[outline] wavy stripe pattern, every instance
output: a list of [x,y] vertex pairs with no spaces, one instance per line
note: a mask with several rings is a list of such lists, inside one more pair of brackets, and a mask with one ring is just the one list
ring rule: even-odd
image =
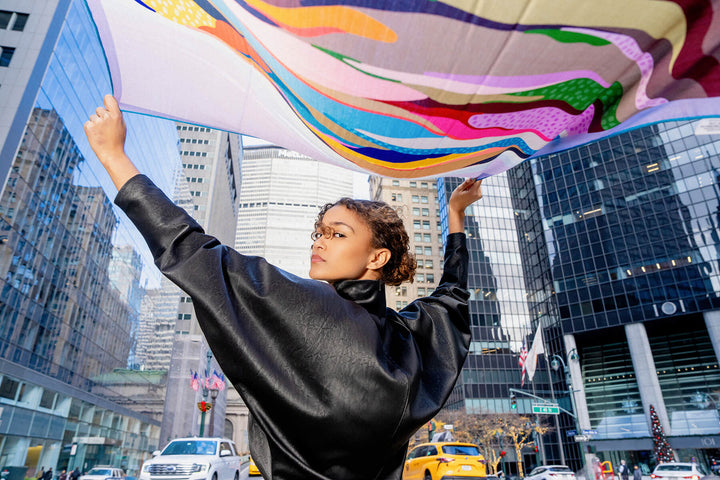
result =
[[[287,132],[321,141],[340,159],[368,171],[395,177],[436,176],[456,171],[484,173],[488,164],[503,153],[505,167],[513,166],[508,154],[521,161],[559,138],[623,130],[627,121],[646,111],[679,101],[717,101],[720,96],[719,36],[712,28],[720,24],[718,0],[595,0],[581,3],[550,0],[454,0],[443,1],[309,0],[113,0],[134,3],[188,29],[209,34],[236,53],[237,61],[251,64],[285,101],[306,130]],[[668,107],[666,119],[693,114],[685,102],[681,115]]]

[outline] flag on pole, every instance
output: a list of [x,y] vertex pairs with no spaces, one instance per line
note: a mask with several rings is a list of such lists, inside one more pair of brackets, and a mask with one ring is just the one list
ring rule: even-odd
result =
[[524,367],[527,373],[528,380],[531,382],[534,376],[537,364],[537,356],[545,353],[541,327],[539,322],[538,327],[526,360],[524,364]]
[[518,362],[521,369],[521,388],[524,384],[525,375],[526,369],[525,364],[528,354],[528,352],[525,341],[524,339],[522,346],[519,356],[519,360]]

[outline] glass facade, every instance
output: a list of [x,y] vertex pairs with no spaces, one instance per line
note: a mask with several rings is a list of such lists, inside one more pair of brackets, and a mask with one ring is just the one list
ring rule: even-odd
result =
[[[587,455],[616,463],[622,458],[639,465],[647,475],[655,464],[649,426],[649,405],[655,406],[679,461],[694,458],[707,466],[718,454],[718,369],[720,289],[720,238],[718,228],[720,209],[720,135],[696,134],[697,121],[679,121],[649,126],[570,150],[530,160],[509,172],[526,270],[531,313],[557,328],[547,330],[545,336],[551,355],[566,357],[574,347],[579,367],[571,382],[578,391],[579,421],[588,432]],[[564,428],[564,435],[572,435],[571,423]]]
[[[542,277],[536,295],[529,293],[527,282],[534,264],[541,258],[536,251],[532,263],[523,259],[531,236],[518,234],[519,219],[530,220],[530,209],[522,210],[517,207],[512,186],[515,180],[510,172],[483,179],[483,199],[467,208],[465,228],[470,259],[468,287],[470,292],[469,306],[472,338],[469,355],[459,380],[446,406],[450,409],[464,409],[467,413],[490,414],[516,412],[548,425],[552,430],[542,438],[543,452],[524,455],[526,471],[541,461],[549,463],[565,463],[568,458],[565,451],[561,451],[558,433],[562,425],[571,423],[566,418],[539,418],[533,416],[533,404],[538,403],[537,397],[556,401],[569,410],[571,405],[561,399],[562,379],[544,363],[540,362],[532,382],[522,382],[519,354],[523,344],[529,349],[539,321],[542,323],[546,338],[560,335],[558,326],[552,323],[545,304],[547,297],[542,295]],[[438,179],[439,200],[443,230],[447,234],[447,198],[463,180],[456,178]],[[529,395],[516,394],[517,410],[512,410],[510,399],[511,389],[526,391]],[[513,473],[516,464],[512,452],[505,462],[509,473]],[[532,296],[542,300],[534,303],[530,301]],[[530,182],[530,191],[534,198],[534,188]]]
[[552,246],[551,266],[564,333],[577,332],[674,315],[720,308],[718,261],[718,204],[720,197],[718,182],[718,136],[694,135],[693,122],[676,122],[648,127],[533,161],[533,172],[540,189],[544,226]]
[[[106,375],[134,364],[134,349],[143,285],[160,284],[147,247],[124,215],[111,204],[116,190],[89,147],[82,126],[112,87],[97,35],[83,1],[73,1],[49,63],[0,199],[0,330],[4,331],[0,344],[0,466],[26,466],[28,477],[41,467],[90,469],[95,463],[112,463],[135,475],[144,457],[158,446],[159,420],[127,408],[135,404],[130,392],[103,383]],[[128,131],[127,153],[165,192],[172,192],[175,173],[180,166],[177,131],[173,122],[128,113],[126,120]],[[24,54],[18,49],[14,61]]]

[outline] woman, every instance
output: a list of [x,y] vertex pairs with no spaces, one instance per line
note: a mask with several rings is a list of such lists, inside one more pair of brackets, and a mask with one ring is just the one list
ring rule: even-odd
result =
[[413,434],[439,411],[451,392],[466,356],[470,340],[466,284],[468,258],[463,230],[465,208],[481,196],[480,181],[467,180],[450,196],[448,212],[449,234],[446,245],[444,271],[439,287],[430,297],[420,298],[398,313],[385,306],[384,281],[394,285],[413,278],[415,264],[408,251],[408,239],[398,215],[383,203],[344,199],[320,211],[313,236],[310,280],[299,278],[272,266],[260,257],[243,256],[204,233],[200,226],[138,171],[124,152],[125,126],[115,98],[106,95],[104,107],[99,107],[84,126],[91,146],[119,190],[116,200],[145,238],[160,270],[192,297],[198,320],[218,363],[244,399],[251,413],[250,444],[252,456],[265,479],[400,479],[408,441]]

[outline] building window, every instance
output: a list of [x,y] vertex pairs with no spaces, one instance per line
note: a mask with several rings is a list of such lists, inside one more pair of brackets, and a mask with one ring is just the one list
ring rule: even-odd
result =
[[424,247],[424,254],[430,256],[428,255],[432,255],[432,247]]
[[417,195],[413,195],[412,198],[412,203],[419,203],[419,196]]
[[410,187],[415,188],[416,188],[417,184],[418,183],[414,181],[410,181],[412,182],[409,182]]
[[424,296],[425,294],[425,288],[421,287],[420,286],[417,290],[418,295],[420,296]]
[[418,208],[413,208],[413,215],[416,216],[420,216],[420,209]]
[[431,243],[431,234],[423,234],[423,241],[426,243]]
[[2,378],[2,383],[0,383],[0,397],[9,399],[14,400],[19,386],[19,382],[13,380],[6,376]]
[[0,29],[7,29],[8,26],[12,16],[12,12],[10,11],[0,10]]
[[422,225],[423,230],[430,230],[430,225],[429,221],[424,221],[423,220]]
[[420,259],[418,260],[417,261],[417,267],[419,268],[423,268],[423,261],[424,260]]
[[416,246],[415,249],[415,254],[418,255],[422,255],[423,253],[423,247],[421,246]]
[[422,182],[421,184],[421,188],[428,188],[428,183],[426,182]]
[[423,273],[420,273],[416,274],[416,281],[420,283],[424,283],[425,281],[425,276]]
[[423,208],[422,211],[422,216],[429,216],[429,209],[427,208]]
[[434,274],[430,273],[429,272],[426,276],[427,282],[430,283],[434,283]]
[[415,229],[419,229],[421,228],[421,224],[420,220],[417,220],[413,221],[413,228]]
[[425,267],[428,268],[433,268],[433,260],[429,259],[425,261]]
[[12,28],[13,31],[23,31],[29,17],[29,15],[28,14],[20,13],[16,13],[16,16],[15,21]]
[[8,67],[9,65],[15,50],[16,49],[12,47],[0,46],[0,67]]
[[428,197],[426,196],[421,196],[421,203],[426,204],[428,203]]
[[414,241],[417,242],[422,242],[422,234],[418,233],[415,233],[414,236]]
[[398,186],[400,185],[399,180],[393,180],[392,182],[392,186]]
[[394,201],[402,202],[402,194],[397,193],[393,193],[391,197],[393,202]]

